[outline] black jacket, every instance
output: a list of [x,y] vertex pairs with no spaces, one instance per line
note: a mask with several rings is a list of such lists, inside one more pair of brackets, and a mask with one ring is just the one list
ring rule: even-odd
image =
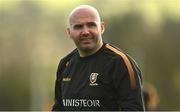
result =
[[76,49],[60,61],[57,72],[57,77],[55,85],[55,103],[52,110],[54,111],[59,110],[87,110],[91,111],[96,110],[144,110],[144,106],[142,96],[142,90],[141,80],[142,80],[140,71],[134,60],[125,54],[121,52],[118,48],[112,46],[112,45],[104,43],[101,49],[94,54],[86,57],[80,57],[78,51]]

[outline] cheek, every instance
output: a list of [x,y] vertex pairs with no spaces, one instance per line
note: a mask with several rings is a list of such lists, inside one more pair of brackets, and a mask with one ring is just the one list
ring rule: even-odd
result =
[[98,30],[89,30],[90,35],[94,37],[96,37],[98,34],[99,36],[99,34]]
[[71,36],[76,37],[78,37],[80,35],[80,31],[72,31],[71,34]]
[[79,39],[80,37],[78,33],[76,32],[77,33],[72,33],[71,32],[70,37],[76,44],[79,43]]
[[70,36],[70,38],[74,40],[74,39],[78,38],[78,33],[77,32],[73,32],[73,31],[69,34]]

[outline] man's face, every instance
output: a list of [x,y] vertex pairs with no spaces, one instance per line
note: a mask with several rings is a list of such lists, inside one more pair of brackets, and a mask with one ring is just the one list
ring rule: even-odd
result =
[[104,23],[100,21],[96,14],[92,13],[94,12],[84,11],[85,10],[78,12],[72,16],[72,18],[70,20],[70,28],[67,29],[69,36],[72,38],[76,45],[78,49],[84,52],[92,51],[98,49],[100,45],[101,47],[102,38],[101,36],[104,30]]

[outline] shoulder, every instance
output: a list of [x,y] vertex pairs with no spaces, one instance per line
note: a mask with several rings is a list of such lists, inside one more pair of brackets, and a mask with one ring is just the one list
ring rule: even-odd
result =
[[125,53],[120,49],[119,48],[108,43],[106,44],[105,44],[104,48],[106,49],[104,51],[107,55],[108,56],[111,58],[115,60],[126,60],[128,57],[126,53]]
[[117,47],[110,44],[105,44],[105,50],[104,50],[108,56],[112,58],[113,60],[117,61],[121,61],[122,62],[127,66],[132,66],[137,65],[135,61],[131,56],[126,53],[125,53],[120,49]]
[[74,49],[74,50],[61,59],[58,66],[58,70],[61,69],[65,68],[63,67],[66,66],[71,59],[73,57],[78,53],[77,49]]
[[60,60],[63,62],[67,62],[68,61],[78,53],[77,49],[75,49],[72,51]]
[[124,69],[124,67],[130,70],[131,71],[133,67],[131,66],[133,66],[131,61],[132,61],[131,57],[125,53],[120,49],[119,48],[114,46],[110,44],[105,44],[104,49],[104,51],[106,55],[106,57],[108,57],[109,62],[111,62],[118,66],[121,65]]
[[140,76],[140,80],[141,78],[141,73],[139,68],[134,59],[127,54],[126,54],[121,50],[118,48],[112,45],[108,44],[105,45],[105,46],[111,56],[114,57],[115,60],[117,65],[119,65],[119,64],[124,68],[126,68],[127,72],[129,75],[131,82],[131,86],[132,88],[136,88],[136,77],[139,76]]

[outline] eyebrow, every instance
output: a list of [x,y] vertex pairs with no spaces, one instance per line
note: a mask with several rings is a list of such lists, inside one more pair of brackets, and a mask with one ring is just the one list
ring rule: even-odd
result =
[[86,24],[91,25],[97,25],[97,23],[95,22],[89,22]]
[[83,27],[83,24],[75,24],[71,26],[74,28],[79,28]]
[[[96,27],[98,23],[95,21],[90,21],[92,22],[88,22],[84,24],[91,25],[96,25]],[[82,27],[84,23],[76,23],[75,24],[71,24],[69,25],[73,27],[76,26],[81,26],[82,24]]]

